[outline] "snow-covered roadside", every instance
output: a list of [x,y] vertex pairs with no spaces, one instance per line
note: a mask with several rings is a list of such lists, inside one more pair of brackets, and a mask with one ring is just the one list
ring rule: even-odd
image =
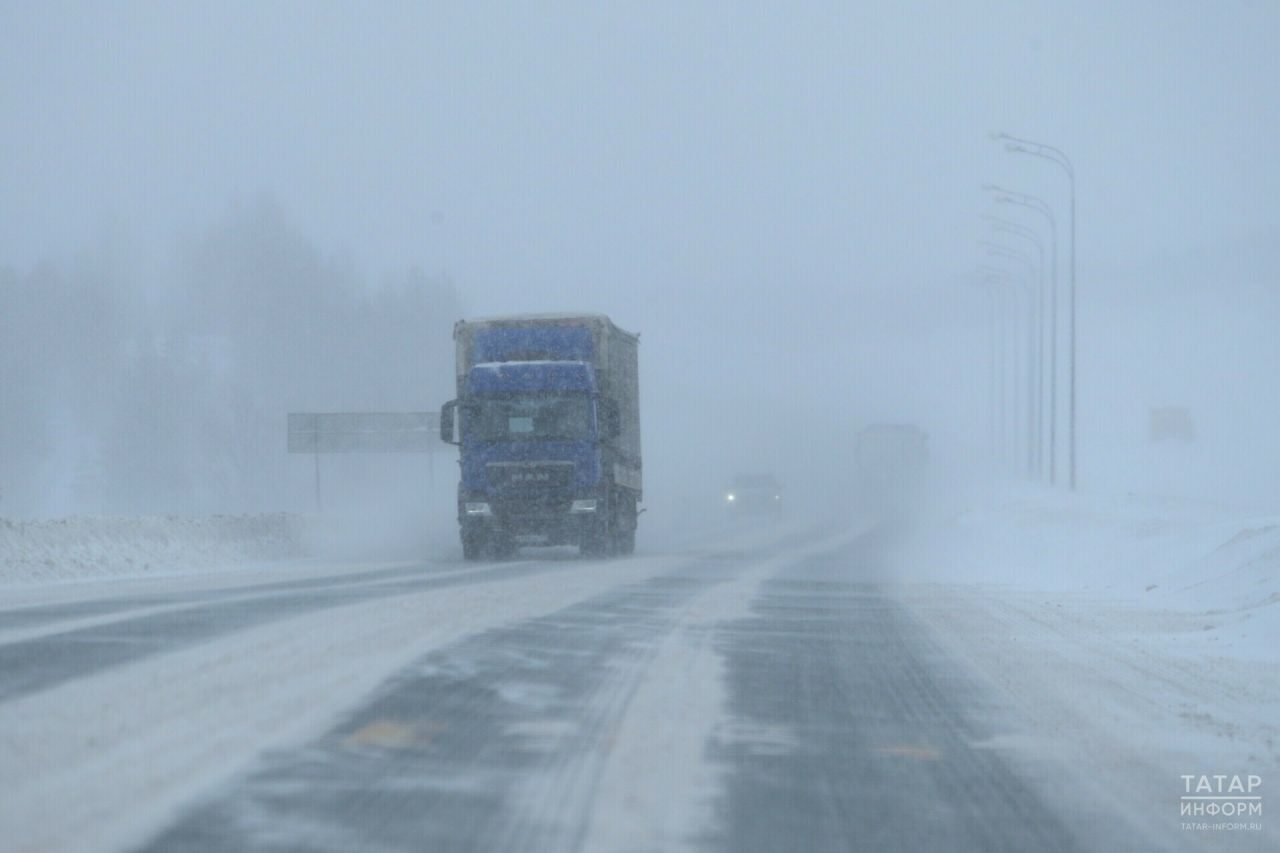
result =
[[1190,651],[1280,663],[1280,515],[1248,515],[1205,503],[1134,495],[1111,497],[1041,491],[967,510],[928,530],[902,552],[895,571],[902,580],[993,585],[1058,592],[1089,592],[1136,609],[1193,616],[1194,630],[1171,630]]
[[306,554],[304,518],[286,513],[252,515],[193,517],[161,516],[117,517],[77,517],[48,520],[16,520],[0,518],[0,584],[41,584],[58,581],[161,575],[301,557]]
[[212,566],[235,565],[305,556],[303,537],[305,525],[301,516],[275,512],[263,515],[219,515],[199,517],[167,516],[105,516],[33,521],[0,519],[0,584],[47,583],[51,581],[134,576],[205,570]]
[[1263,815],[1261,832],[1183,828],[1183,823],[1212,820],[1181,816],[1182,774],[1256,774],[1273,787],[1280,778],[1280,517],[1248,517],[1220,508],[1183,501],[1135,497],[1109,498],[1056,494],[1024,494],[1013,500],[966,511],[905,549],[896,568],[904,599],[947,648],[989,679],[1021,712],[1027,736],[987,744],[1016,756],[1057,758],[1077,772],[1077,789],[1052,792],[1065,802],[1120,804],[1158,846],[1259,850],[1280,840],[1280,823]]

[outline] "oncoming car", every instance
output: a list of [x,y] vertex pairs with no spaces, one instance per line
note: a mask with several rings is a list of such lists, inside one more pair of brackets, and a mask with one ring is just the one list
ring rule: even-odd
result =
[[732,483],[724,492],[724,501],[728,509],[735,514],[773,514],[780,513],[782,508],[782,487],[774,475],[767,473],[761,474],[739,474],[733,479]]

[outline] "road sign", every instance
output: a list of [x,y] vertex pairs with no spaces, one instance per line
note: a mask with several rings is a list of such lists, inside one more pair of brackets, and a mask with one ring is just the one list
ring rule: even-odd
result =
[[289,413],[287,419],[287,449],[289,453],[327,454],[332,453],[427,453],[442,446],[439,437],[439,416],[437,412],[350,412],[346,413]]

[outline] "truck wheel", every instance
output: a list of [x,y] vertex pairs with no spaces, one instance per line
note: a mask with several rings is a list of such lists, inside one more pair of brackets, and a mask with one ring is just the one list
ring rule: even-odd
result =
[[589,532],[585,533],[579,547],[580,556],[596,558],[608,556],[611,544],[609,529],[602,518]]
[[579,547],[579,553],[581,557],[596,558],[607,556],[608,549],[606,539],[600,536],[593,534],[582,541]]
[[637,523],[638,517],[636,501],[632,493],[620,490],[614,500],[614,505],[617,509],[617,514],[613,523],[614,533],[611,544],[615,553],[625,555],[634,553]]
[[605,490],[606,501],[602,501],[597,514],[588,530],[584,532],[579,547],[580,556],[597,558],[610,556],[615,547],[613,532],[615,525],[611,523],[610,511],[614,504],[611,486]]
[[629,555],[634,553],[636,532],[634,528],[626,530],[619,531],[615,538],[615,550],[618,554]]
[[478,535],[462,535],[463,556],[465,561],[473,562],[482,559],[484,555],[484,549],[485,542],[484,538]]

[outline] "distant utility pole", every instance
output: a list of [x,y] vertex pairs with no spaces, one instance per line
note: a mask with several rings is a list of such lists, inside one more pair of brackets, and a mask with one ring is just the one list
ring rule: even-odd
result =
[[1068,178],[1070,193],[1070,282],[1069,315],[1069,484],[1073,491],[1077,484],[1076,353],[1076,190],[1074,165],[1065,152],[1053,146],[1013,136],[1006,133],[996,133],[992,138],[1005,141],[1005,151],[1031,155],[1054,163],[1062,169]]

